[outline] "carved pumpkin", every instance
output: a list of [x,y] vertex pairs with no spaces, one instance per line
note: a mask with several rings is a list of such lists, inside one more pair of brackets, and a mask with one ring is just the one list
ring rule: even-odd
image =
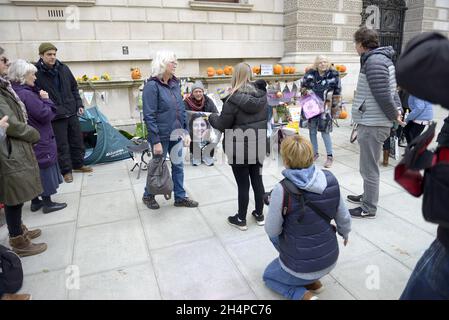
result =
[[281,65],[277,64],[278,65],[274,65],[273,69],[273,73],[277,75],[280,75],[281,74],[283,69]]
[[256,74],[260,74],[261,72],[261,67],[259,66],[254,66],[252,69],[253,73]]
[[212,67],[208,67],[207,70],[207,74],[209,77],[213,77],[215,74],[215,69]]
[[339,119],[346,119],[348,116],[348,114],[346,110],[343,110],[340,112]]
[[135,80],[141,79],[141,73],[139,68],[132,68],[131,71],[131,77],[134,81]]
[[288,66],[284,66],[283,71],[284,74],[290,74],[290,67]]
[[295,74],[296,72],[296,68],[294,67],[290,67],[290,74]]
[[232,75],[233,71],[233,67],[231,66],[225,66],[224,70],[224,74],[227,75]]
[[224,73],[223,69],[218,69],[217,68],[216,73],[218,76],[222,76]]

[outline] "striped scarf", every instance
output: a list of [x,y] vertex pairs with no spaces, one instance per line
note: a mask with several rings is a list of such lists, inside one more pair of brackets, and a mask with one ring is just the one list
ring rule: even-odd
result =
[[28,121],[28,116],[25,105],[24,104],[17,95],[13,89],[11,85],[10,81],[6,80],[4,77],[0,76],[0,86],[6,88],[15,99],[18,104],[20,105],[22,113],[26,124]]

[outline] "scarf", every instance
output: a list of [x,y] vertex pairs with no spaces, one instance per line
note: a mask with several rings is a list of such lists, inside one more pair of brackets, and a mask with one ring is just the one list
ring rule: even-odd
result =
[[185,99],[185,100],[193,112],[194,111],[203,111],[205,104],[205,99],[204,95],[203,98],[199,101],[192,96],[194,95],[190,95],[189,97]]
[[21,109],[25,122],[26,124],[28,120],[28,117],[25,105],[24,104],[17,95],[15,91],[13,89],[11,85],[10,81],[6,80],[5,78],[0,76],[0,85],[8,90],[8,91],[14,98],[19,105]]

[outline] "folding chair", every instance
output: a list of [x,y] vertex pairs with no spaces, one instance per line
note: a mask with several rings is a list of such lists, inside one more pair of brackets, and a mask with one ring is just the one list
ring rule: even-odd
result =
[[131,173],[137,167],[139,168],[137,178],[138,180],[140,177],[141,170],[145,170],[148,163],[149,162],[145,161],[145,156],[151,157],[151,153],[149,144],[145,139],[144,141],[137,145],[127,146],[128,151],[135,164],[131,170]]

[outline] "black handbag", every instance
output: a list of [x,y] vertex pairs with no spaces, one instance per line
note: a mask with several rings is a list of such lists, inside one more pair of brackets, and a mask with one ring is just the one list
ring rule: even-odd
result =
[[330,114],[328,113],[324,113],[318,117],[318,121],[317,130],[320,132],[324,132],[328,133],[332,131],[332,119]]
[[23,282],[23,271],[21,261],[18,255],[9,249],[1,245],[0,246],[0,295],[7,293],[11,294],[15,293],[21,289]]

